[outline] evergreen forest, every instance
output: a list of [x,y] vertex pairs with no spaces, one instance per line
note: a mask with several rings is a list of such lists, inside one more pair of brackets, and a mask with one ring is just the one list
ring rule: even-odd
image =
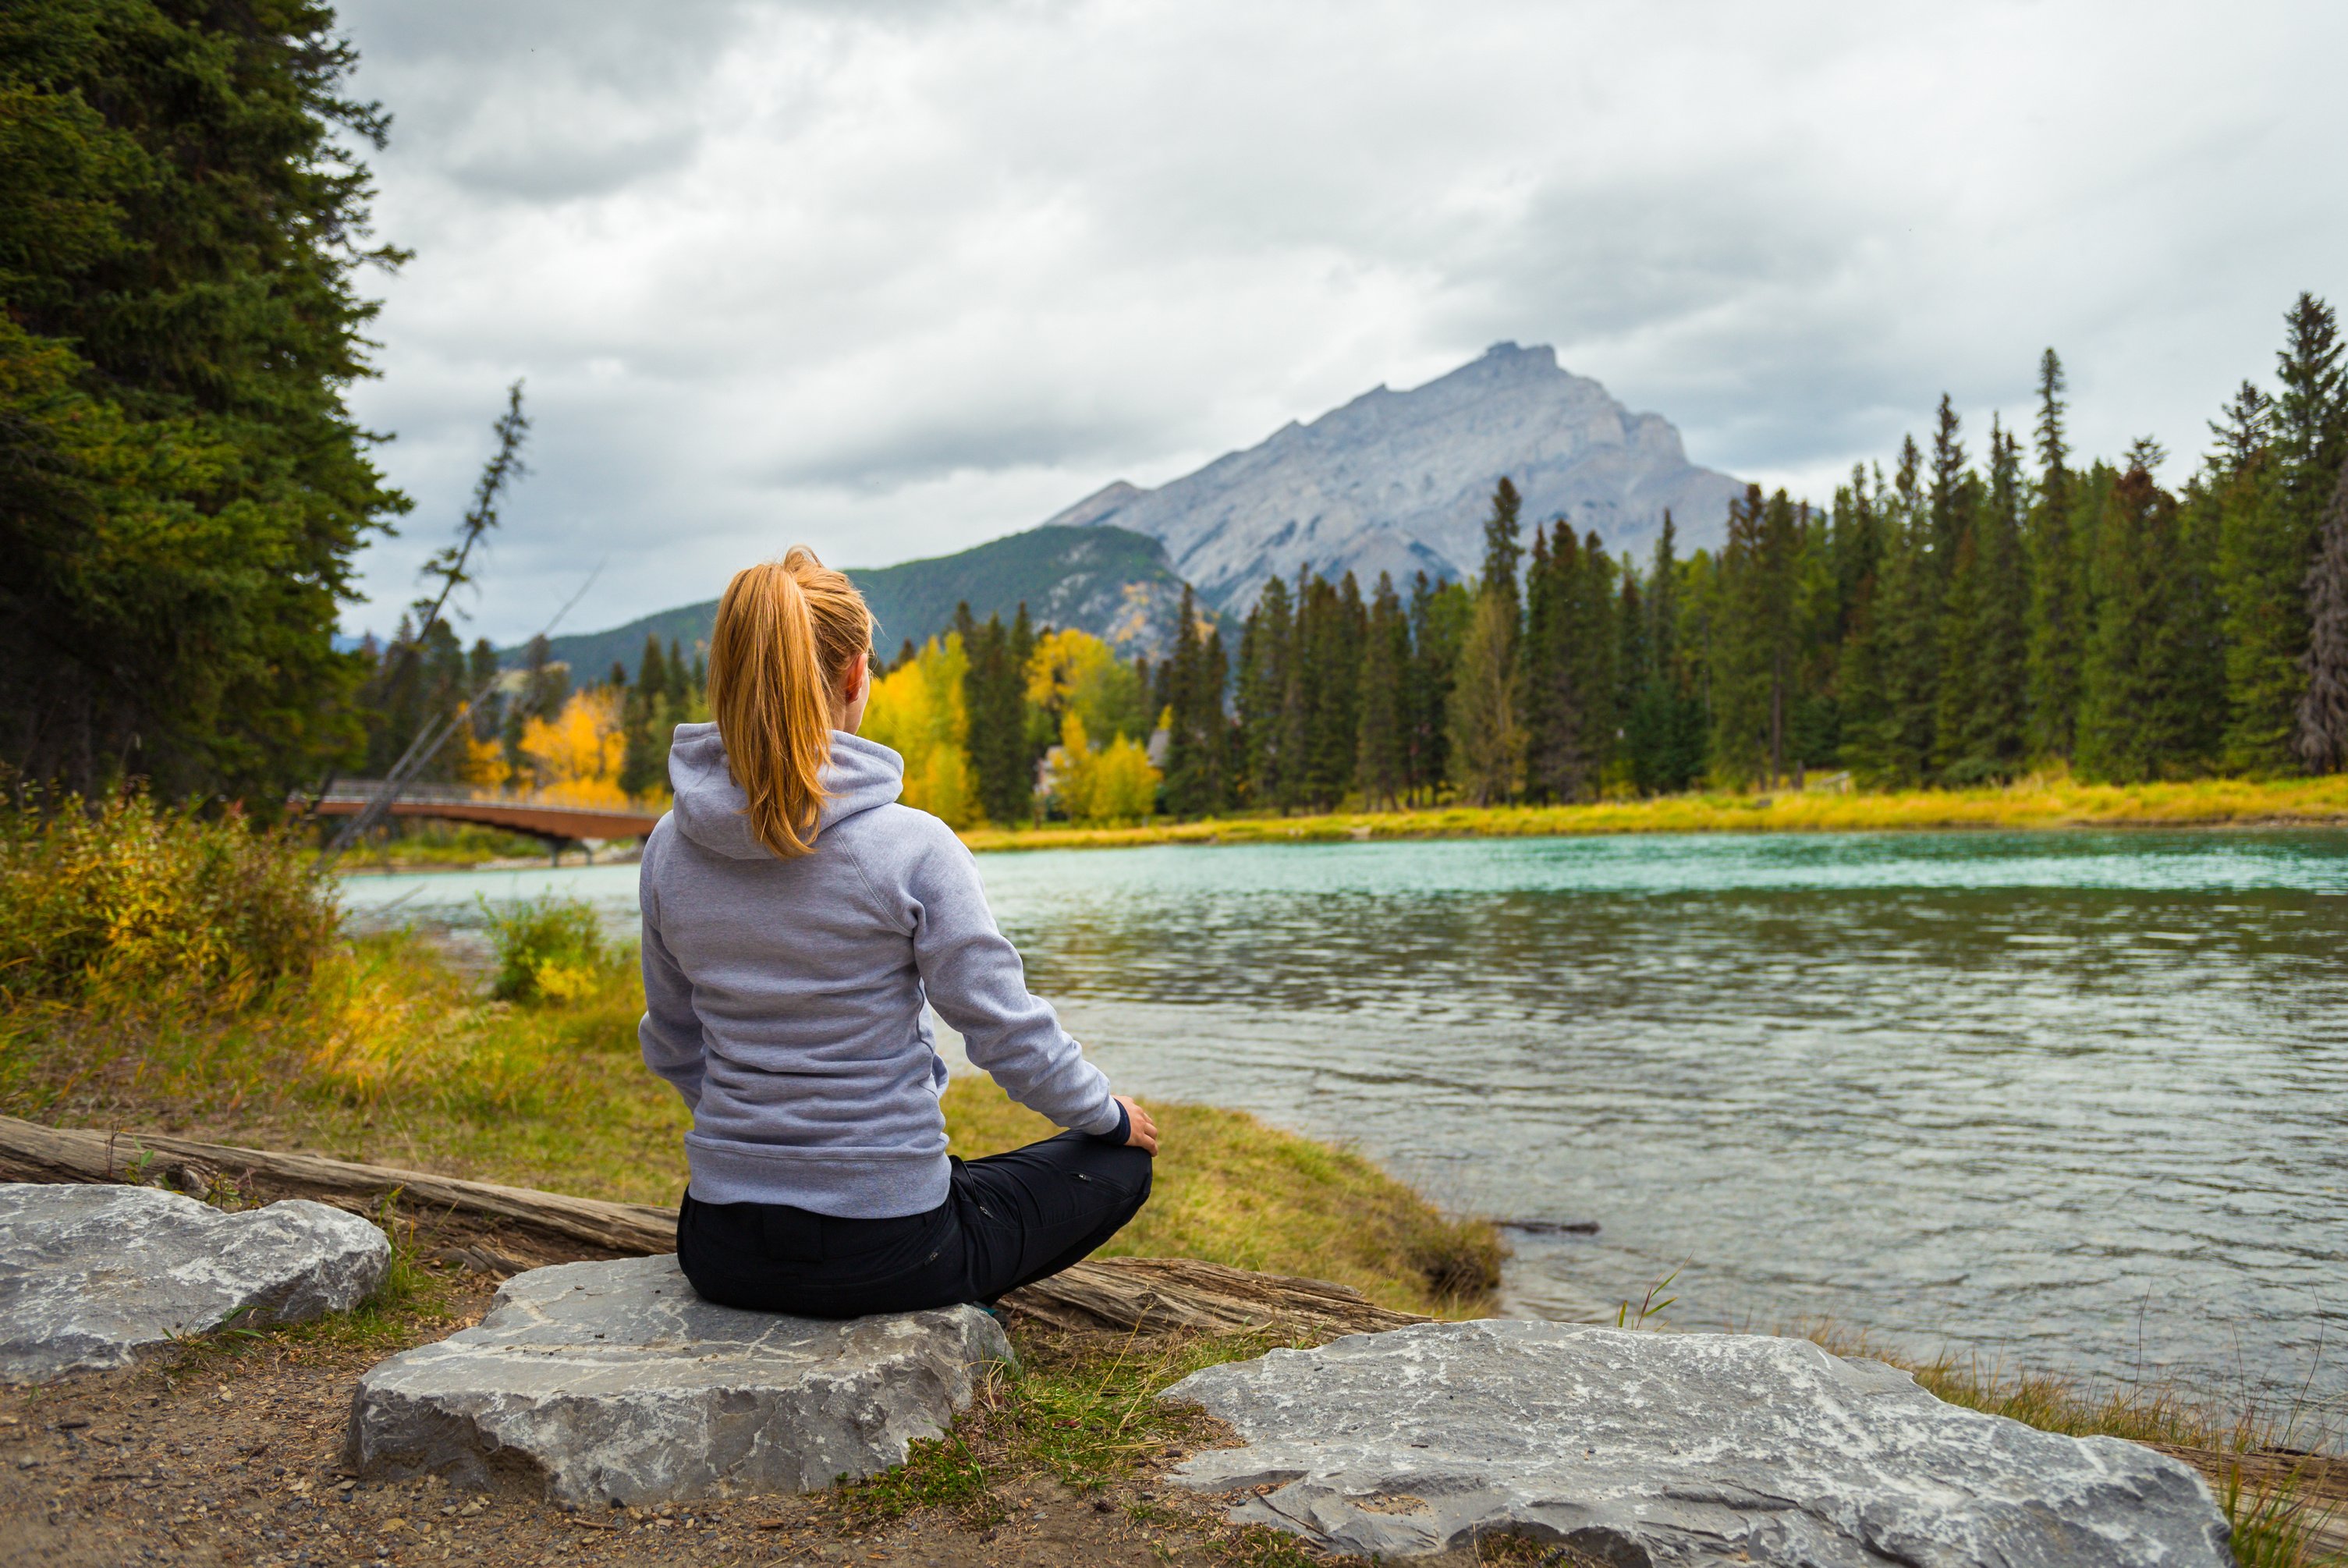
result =
[[1561,520],[1526,525],[1514,485],[1498,480],[1474,582],[1272,580],[1247,615],[1233,655],[1190,626],[1155,679],[1167,731],[1165,806],[1177,814],[1462,801],[1481,804],[1795,786],[1825,770],[1878,789],[1979,785],[2057,766],[2096,781],[2336,772],[2348,765],[2348,403],[2335,312],[2305,294],[2288,312],[2272,389],[2246,379],[2211,423],[2211,447],[2178,489],[2159,482],[2167,454],[2142,439],[2116,459],[2084,459],[2071,449],[2063,365],[2051,348],[2038,365],[2035,415],[2026,432],[1993,418],[1974,449],[1945,396],[1925,444],[1905,439],[1890,466],[1858,466],[1825,507],[1754,488],[1732,506],[1723,547],[1682,555],[1668,517],[1651,559],[1623,559]]

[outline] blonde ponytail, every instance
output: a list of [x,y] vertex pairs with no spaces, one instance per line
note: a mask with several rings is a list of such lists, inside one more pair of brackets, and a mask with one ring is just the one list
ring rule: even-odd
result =
[[735,783],[746,792],[750,830],[773,854],[787,859],[806,854],[815,847],[819,811],[826,796],[820,774],[829,759],[835,696],[859,655],[869,654],[873,623],[863,600],[842,573],[825,567],[806,546],[794,546],[780,562],[764,562],[736,573],[720,601],[710,649],[709,698]]

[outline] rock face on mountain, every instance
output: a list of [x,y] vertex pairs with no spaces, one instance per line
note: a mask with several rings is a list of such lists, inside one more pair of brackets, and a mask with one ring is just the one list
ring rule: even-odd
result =
[[1508,475],[1523,493],[1527,522],[1563,516],[1617,549],[1646,550],[1668,508],[1689,545],[1717,543],[1739,480],[1688,462],[1678,431],[1659,415],[1630,412],[1597,382],[1560,369],[1552,348],[1501,343],[1463,368],[1403,393],[1381,387],[1306,425],[1288,424],[1257,447],[1233,453],[1152,491],[1116,482],[1051,519],[1053,524],[1110,524],[1164,541],[1174,570],[1217,609],[1242,614],[1270,574],[1292,576],[1305,563],[1332,577],[1351,569],[1366,586],[1384,570],[1401,583],[1420,568],[1433,575],[1470,576],[1479,564],[1481,527],[1497,479]]

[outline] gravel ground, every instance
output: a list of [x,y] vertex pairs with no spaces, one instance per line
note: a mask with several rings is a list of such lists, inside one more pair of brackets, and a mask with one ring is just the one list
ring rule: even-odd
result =
[[339,1463],[345,1426],[358,1376],[383,1357],[478,1318],[491,1293],[486,1282],[453,1285],[439,1320],[418,1322],[366,1346],[289,1336],[177,1346],[133,1368],[72,1377],[40,1388],[0,1389],[0,1564],[62,1568],[170,1563],[284,1568],[395,1568],[447,1563],[483,1568],[540,1563],[1266,1564],[1317,1562],[1288,1542],[1228,1531],[1212,1507],[1156,1479],[1179,1454],[1170,1450],[1134,1478],[1082,1496],[1044,1473],[1012,1478],[1001,1491],[1011,1515],[990,1529],[971,1529],[933,1510],[860,1532],[828,1495],[755,1498],[574,1513],[518,1491],[479,1493],[432,1480],[385,1483],[354,1480]]

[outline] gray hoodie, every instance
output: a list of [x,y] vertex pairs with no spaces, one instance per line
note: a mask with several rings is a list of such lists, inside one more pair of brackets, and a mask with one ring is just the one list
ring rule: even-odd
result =
[[669,764],[675,804],[647,840],[640,872],[645,1011],[639,1035],[646,1064],[677,1088],[695,1113],[686,1141],[693,1196],[705,1202],[778,1202],[839,1217],[889,1218],[928,1212],[946,1200],[950,1169],[939,1095],[948,1077],[922,1014],[925,998],[965,1039],[969,1057],[1018,1100],[1066,1129],[1107,1135],[1121,1123],[1107,1081],[1025,983],[1020,956],[994,923],[973,856],[940,819],[899,803],[903,761],[888,748],[835,730],[816,850],[804,857],[779,860],[754,839],[715,723],[678,726]]

